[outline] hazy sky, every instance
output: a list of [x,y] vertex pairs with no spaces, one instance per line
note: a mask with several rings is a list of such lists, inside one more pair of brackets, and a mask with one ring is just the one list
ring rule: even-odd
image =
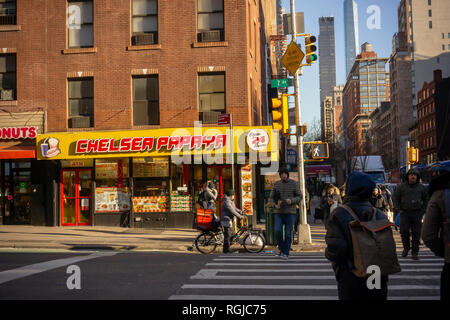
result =
[[[379,57],[390,57],[392,50],[392,37],[394,33],[398,31],[397,24],[397,8],[400,0],[356,0],[358,7],[359,41],[359,45],[369,41],[373,46],[373,50],[377,53]],[[305,18],[305,32],[315,35],[318,40],[319,30],[318,18],[324,16],[333,16],[335,21],[336,68],[336,85],[345,84],[345,57],[344,34],[343,7],[344,0],[295,0],[295,10],[298,12],[304,12]],[[302,121],[311,124],[314,119],[320,120],[319,75],[319,61],[312,66],[303,68],[303,74],[300,78],[300,95],[301,103]],[[373,21],[374,11],[366,12],[371,6],[375,6],[379,8],[379,13],[380,20],[379,29],[369,28]],[[290,11],[290,0],[282,0],[282,5],[288,14]],[[297,38],[303,49],[304,45],[303,39]]]

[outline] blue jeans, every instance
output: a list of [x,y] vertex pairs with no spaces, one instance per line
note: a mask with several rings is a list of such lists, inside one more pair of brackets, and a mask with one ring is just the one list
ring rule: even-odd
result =
[[[283,255],[289,255],[292,239],[292,232],[294,223],[296,218],[296,214],[274,214],[275,222],[275,238],[279,249]],[[284,235],[284,239],[283,236],[283,224],[285,229]]]

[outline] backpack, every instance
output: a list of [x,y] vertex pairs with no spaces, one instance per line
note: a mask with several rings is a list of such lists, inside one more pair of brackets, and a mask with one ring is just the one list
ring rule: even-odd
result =
[[444,256],[447,261],[450,259],[450,189],[446,189],[444,192],[445,210],[446,212],[444,221],[443,226],[443,232],[445,251]]
[[368,267],[374,265],[380,268],[382,276],[400,272],[401,268],[397,257],[396,246],[391,227],[394,225],[388,219],[376,220],[377,209],[373,208],[374,211],[372,220],[365,222],[360,221],[358,217],[350,207],[345,204],[341,206],[355,219],[349,222],[349,226],[353,247],[353,253],[355,269],[351,271],[359,278],[364,278],[368,276],[367,271]]

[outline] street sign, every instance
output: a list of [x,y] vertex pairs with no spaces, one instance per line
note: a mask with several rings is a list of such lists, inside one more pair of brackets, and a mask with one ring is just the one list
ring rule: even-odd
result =
[[272,79],[271,82],[271,87],[274,88],[282,88],[292,86],[292,79]]
[[297,154],[296,150],[292,149],[288,149],[287,152],[287,164],[297,164],[298,161]]
[[297,70],[301,64],[303,59],[305,55],[301,49],[298,46],[295,41],[291,41],[284,55],[281,60],[281,62],[291,74],[293,76],[295,76]]
[[229,125],[230,123],[230,114],[219,114],[218,117],[218,125]]

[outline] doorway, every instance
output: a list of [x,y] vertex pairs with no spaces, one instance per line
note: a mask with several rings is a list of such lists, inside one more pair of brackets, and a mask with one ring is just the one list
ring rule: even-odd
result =
[[61,170],[61,226],[71,226],[92,225],[92,169],[65,169]]
[[[213,165],[211,166],[207,166],[206,173],[207,181],[213,181],[216,188],[218,192],[218,197],[216,201],[216,215],[220,216],[221,212],[222,200],[224,194],[226,190],[232,190],[232,182],[231,178],[232,174],[231,165]],[[237,193],[236,168],[235,169],[235,203],[237,198]]]

